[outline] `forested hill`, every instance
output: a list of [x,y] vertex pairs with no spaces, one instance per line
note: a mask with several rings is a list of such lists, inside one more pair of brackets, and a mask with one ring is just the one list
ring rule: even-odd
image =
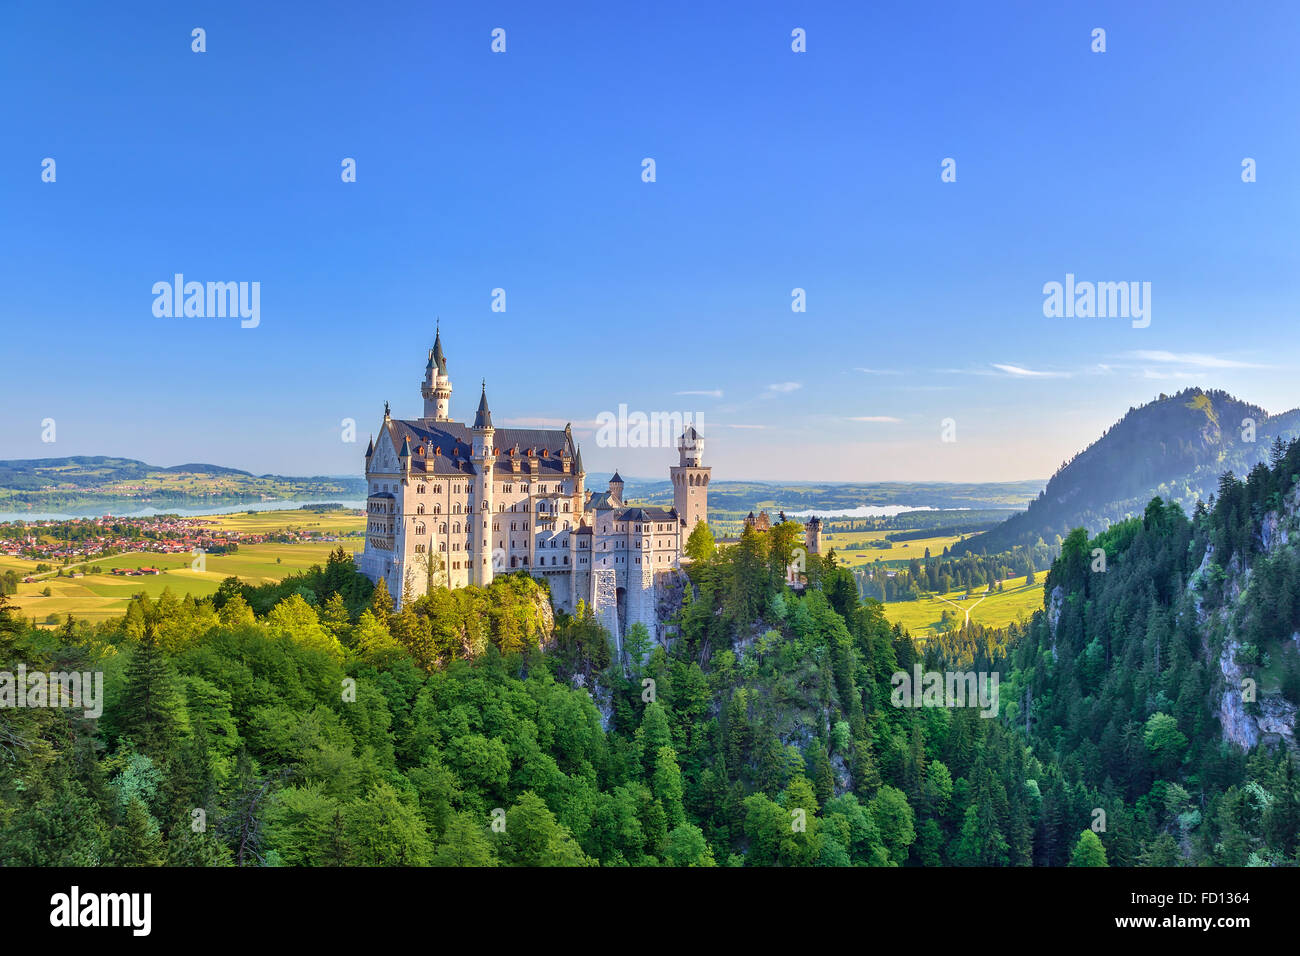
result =
[[1047,609],[1037,615],[1012,651],[1013,675],[1004,691],[1008,720],[1021,722],[1039,758],[1102,790],[1111,857],[1162,865],[1211,862],[1238,866],[1296,864],[1300,831],[1300,784],[1295,775],[1297,706],[1300,702],[1300,445],[1295,443],[1241,480],[1225,475],[1211,509],[1199,508],[1190,518],[1175,504],[1152,500],[1141,517],[1118,523],[1091,540],[1081,529],[1070,533],[1047,579]]
[[35,490],[59,487],[88,488],[115,481],[146,479],[155,474],[176,473],[253,477],[250,472],[208,464],[195,463],[170,467],[153,466],[138,460],[104,456],[73,456],[61,458],[0,460],[0,488],[11,490]]
[[[544,583],[520,573],[497,577],[487,588],[438,589],[397,609],[338,549],[325,567],[257,588],[229,578],[212,597],[138,596],[123,619],[43,630],[15,617],[0,594],[0,670],[104,672],[102,714],[65,707],[0,707],[0,865],[314,865],[580,866],[1293,865],[1299,861],[1300,789],[1290,754],[1300,682],[1300,531],[1300,443],[1241,480],[1224,478],[1213,506],[1191,516],[1160,500],[1094,539],[1072,532],[1049,575],[1047,608],[1001,632],[969,625],[918,644],[858,594],[852,575],[830,555],[807,555],[802,588],[786,585],[802,529],[796,522],[745,531],[734,545],[717,549],[703,527],[692,535],[672,640],[658,641],[636,624],[616,643],[588,612],[554,613]],[[898,694],[916,674],[939,678],[938,694]]]
[[161,502],[205,498],[241,499],[258,498],[286,498],[307,495],[364,495],[364,482],[361,478],[297,477],[252,474],[242,470],[210,464],[192,463],[163,467],[137,460],[104,456],[75,456],[60,458],[16,460],[0,460],[0,511],[51,508],[94,502],[137,501]]
[[1246,474],[1254,465],[1266,460],[1275,438],[1289,441],[1300,435],[1300,408],[1270,417],[1263,408],[1243,402],[1224,392],[1189,389],[1131,410],[1099,439],[1060,468],[1028,509],[993,529],[954,546],[954,553],[995,553],[1042,540],[1051,545],[1078,526],[1094,533],[1112,523],[1141,514],[1152,496],[1177,502],[1190,512],[1197,500],[1208,500],[1223,473]]

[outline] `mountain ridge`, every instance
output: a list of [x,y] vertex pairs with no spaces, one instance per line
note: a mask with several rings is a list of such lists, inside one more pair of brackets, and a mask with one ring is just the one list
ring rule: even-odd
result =
[[1174,501],[1190,512],[1198,500],[1209,500],[1225,471],[1243,475],[1266,458],[1272,442],[1300,437],[1300,408],[1273,415],[1224,391],[1192,387],[1131,408],[1102,435],[1061,466],[1025,512],[955,547],[956,553],[990,553],[1042,540],[1050,545],[1077,526],[1095,533],[1114,523],[1141,514],[1152,496]]

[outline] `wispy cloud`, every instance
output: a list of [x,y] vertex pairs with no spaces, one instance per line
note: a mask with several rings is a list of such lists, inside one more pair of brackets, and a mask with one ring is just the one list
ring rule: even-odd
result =
[[853,370],[861,373],[871,375],[899,375],[903,374],[901,370],[891,369],[876,369],[870,368],[858,367]]
[[714,389],[710,390],[684,390],[673,393],[678,396],[699,396],[717,398],[719,399],[723,397],[723,391],[720,389]]
[[899,418],[890,416],[850,416],[845,420],[856,422],[889,423],[898,423],[902,421]]
[[1069,373],[1036,370],[1010,364],[998,363],[991,363],[993,368],[1009,376],[1023,378],[1052,378],[1069,377]]
[[782,382],[768,385],[767,390],[771,392],[782,393],[789,393],[802,388],[802,383],[796,382]]
[[1264,368],[1268,366],[1202,353],[1178,353],[1160,350],[1134,350],[1126,353],[1127,357],[1137,360],[1205,369],[1246,368]]
[[746,424],[724,423],[720,427],[735,429],[754,430],[765,430],[768,426],[755,424]]

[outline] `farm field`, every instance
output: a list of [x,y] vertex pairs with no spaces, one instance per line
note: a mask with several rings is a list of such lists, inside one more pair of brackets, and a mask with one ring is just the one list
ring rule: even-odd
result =
[[224,530],[255,534],[291,530],[322,532],[345,532],[364,531],[366,524],[364,512],[347,509],[335,509],[325,510],[304,510],[261,511],[252,513],[244,512],[211,516],[203,519]]
[[[168,586],[179,599],[188,593],[200,597],[214,593],[225,578],[235,576],[252,585],[276,581],[316,564],[324,565],[330,552],[341,545],[350,554],[353,546],[348,543],[311,542],[252,544],[243,546],[234,555],[205,555],[205,570],[197,571],[190,566],[194,559],[188,554],[167,555],[144,552],[121,554],[91,561],[104,569],[104,573],[74,578],[47,577],[31,584],[20,584],[17,594],[9,598],[24,614],[42,623],[50,613],[63,617],[69,612],[79,619],[97,622],[122,615],[132,596],[142,592],[156,599]],[[160,569],[162,574],[130,577],[109,575],[110,568],[152,567]],[[52,591],[49,597],[40,594],[47,586]]]
[[914,558],[923,560],[927,547],[932,556],[942,555],[944,549],[966,537],[960,535],[923,538],[908,541],[894,542],[892,548],[851,548],[847,545],[883,539],[890,531],[873,531],[845,532],[823,535],[823,552],[833,548],[838,562],[847,567],[864,567],[875,563],[878,559],[886,564],[907,562]]
[[0,554],[0,573],[10,570],[14,570],[22,574],[28,574],[33,572],[38,562],[14,556]]
[[899,623],[918,639],[939,633],[942,614],[946,610],[963,617],[970,610],[970,621],[989,627],[1004,627],[1022,618],[1029,618],[1034,611],[1042,607],[1044,573],[1039,572],[1037,583],[1026,586],[1024,577],[1006,579],[1006,590],[985,597],[978,592],[962,601],[964,591],[953,591],[941,597],[932,596],[916,601],[891,602],[884,605],[885,615],[891,623]]

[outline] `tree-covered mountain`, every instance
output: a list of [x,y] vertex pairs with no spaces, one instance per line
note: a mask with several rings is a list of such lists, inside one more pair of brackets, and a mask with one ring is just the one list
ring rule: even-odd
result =
[[1095,788],[1111,835],[1102,837],[1113,863],[1273,865],[1296,863],[1300,821],[1300,782],[1296,777],[1296,721],[1300,689],[1300,442],[1275,450],[1268,465],[1256,465],[1245,480],[1223,475],[1210,507],[1199,506],[1189,519],[1178,505],[1153,498],[1141,516],[1116,524],[1092,539],[1081,529],[1071,532],[1047,578],[1046,605],[1014,643],[1004,717],[1020,723],[1038,758],[1059,767],[1065,777]]
[[1062,466],[1024,513],[1011,517],[1000,526],[954,546],[953,553],[995,553],[1042,540],[1051,546],[1077,526],[1094,533],[1115,522],[1142,514],[1152,496],[1179,503],[1187,512],[1215,491],[1221,474],[1230,471],[1243,475],[1266,458],[1275,440],[1289,441],[1300,435],[1300,408],[1271,416],[1264,410],[1225,393],[1192,388],[1132,409],[1100,438]]
[[[1048,576],[1046,607],[1003,631],[964,625],[919,644],[867,600],[833,554],[807,556],[800,588],[787,584],[802,526],[786,522],[719,549],[702,527],[691,537],[682,604],[663,640],[635,625],[617,642],[582,608],[573,616],[553,611],[543,582],[521,573],[498,577],[486,588],[440,589],[396,609],[384,588],[374,589],[340,549],[324,567],[260,588],[229,579],[209,598],[137,597],[123,619],[44,631],[16,618],[0,598],[0,672],[103,671],[106,693],[100,717],[69,708],[0,707],[0,865],[332,865],[583,866],[1294,865],[1300,861],[1300,783],[1294,774],[1295,704],[1300,698],[1300,442],[1240,479],[1225,475],[1211,504],[1191,514],[1160,499],[1097,536],[1071,532]],[[997,689],[987,701],[962,697],[957,681],[982,678]],[[916,673],[940,677],[935,694],[899,695]]]
[[288,498],[309,495],[364,495],[364,479],[319,476],[297,477],[252,474],[242,470],[198,462],[165,467],[152,465],[138,460],[103,456],[75,456],[63,458],[0,460],[0,510],[66,506],[95,501],[177,501],[204,498],[244,499],[253,498]]

